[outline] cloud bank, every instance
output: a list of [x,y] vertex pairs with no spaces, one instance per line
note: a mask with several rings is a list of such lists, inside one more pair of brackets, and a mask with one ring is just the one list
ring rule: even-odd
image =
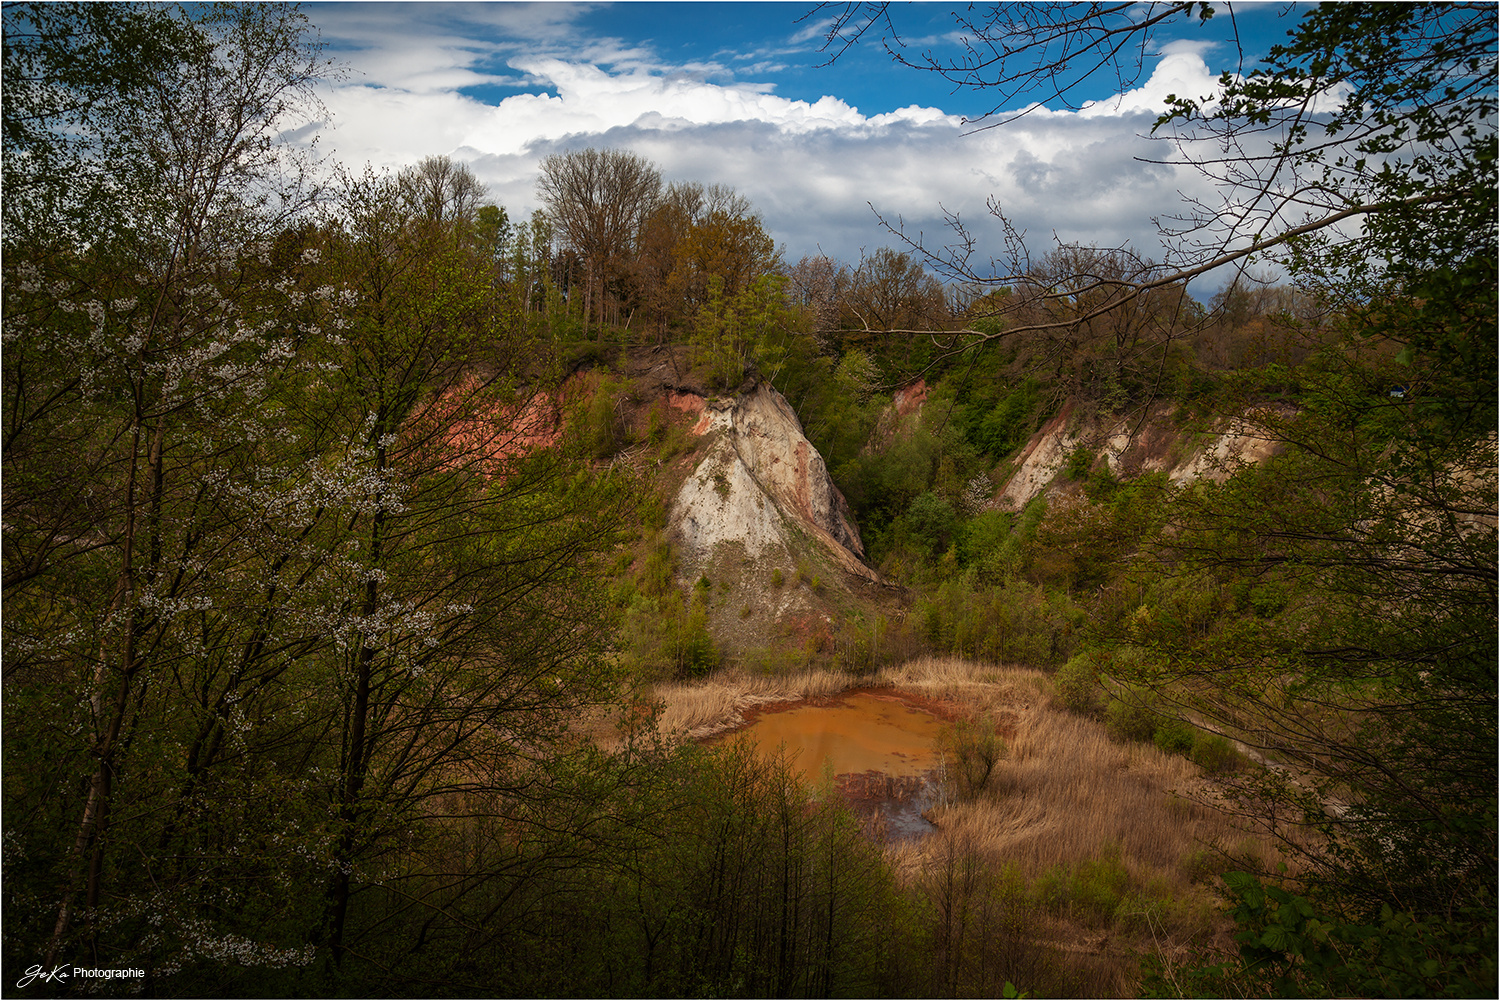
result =
[[[671,65],[638,46],[615,39],[580,40],[571,21],[578,9],[549,5],[462,5],[443,16],[412,22],[396,7],[375,7],[376,18],[337,16],[320,24],[356,73],[322,94],[335,125],[322,128],[319,145],[349,167],[397,168],[440,153],[467,163],[514,217],[528,215],[538,204],[534,189],[539,163],[549,153],[592,146],[630,149],[658,163],[666,179],[729,184],[750,198],[790,260],[819,251],[846,261],[897,239],[882,229],[876,214],[933,247],[946,239],[945,213],[955,213],[974,228],[982,251],[998,253],[1003,241],[985,206],[993,198],[1039,253],[1055,239],[1109,246],[1128,243],[1155,257],[1161,254],[1152,216],[1171,213],[1202,181],[1186,170],[1151,162],[1166,152],[1147,136],[1169,93],[1199,97],[1213,93],[1216,81],[1197,46],[1167,46],[1142,87],[1071,113],[1035,109],[1001,128],[967,132],[962,119],[936,108],[912,106],[868,116],[833,94],[811,102],[780,97],[764,81],[740,80],[721,64]],[[488,84],[523,89],[491,104],[459,91]],[[838,74],[830,70],[828,87],[837,90]]]

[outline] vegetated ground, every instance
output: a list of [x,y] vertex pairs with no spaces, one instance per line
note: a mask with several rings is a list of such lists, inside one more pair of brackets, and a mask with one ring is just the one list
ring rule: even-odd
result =
[[661,729],[694,741],[743,726],[760,713],[801,701],[817,701],[850,688],[886,688],[949,719],[983,720],[1003,737],[1006,753],[980,790],[953,792],[927,815],[938,829],[922,839],[889,842],[884,850],[902,880],[930,885],[958,920],[1001,930],[989,946],[1020,989],[1091,996],[1135,996],[1144,955],[1157,954],[1168,969],[1192,947],[1232,948],[1232,922],[1222,915],[1212,885],[1219,874],[1249,863],[1263,865],[1276,859],[1275,846],[1214,805],[1215,785],[1195,763],[1146,743],[1114,741],[1099,722],[1070,713],[1056,702],[1050,675],[1033,668],[924,657],[870,676],[814,671],[774,678],[729,669],[698,683],[657,685]]

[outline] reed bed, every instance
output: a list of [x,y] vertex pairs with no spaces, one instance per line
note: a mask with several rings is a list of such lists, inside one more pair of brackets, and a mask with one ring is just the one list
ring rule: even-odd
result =
[[1117,996],[1137,990],[1141,952],[1154,952],[1170,965],[1186,957],[1190,948],[1232,949],[1231,930],[1205,884],[1229,868],[1268,866],[1277,859],[1276,847],[1212,805],[1214,786],[1191,761],[1146,743],[1114,741],[1100,722],[1073,714],[1056,701],[1051,676],[1033,668],[926,656],[864,677],[818,671],[775,677],[726,670],[701,683],[660,685],[653,694],[663,705],[660,729],[694,741],[740,725],[753,708],[833,694],[852,687],[887,687],[941,704],[954,715],[991,721],[1005,737],[1007,751],[982,788],[960,799],[955,795],[927,814],[938,830],[925,838],[887,845],[886,854],[902,881],[927,890],[941,909],[965,857],[979,863],[987,875],[972,904],[991,916],[1026,915],[1022,924],[983,946],[988,954],[1009,956],[1024,977],[1026,955],[1043,957],[1034,982],[1039,989],[1079,996]]
[[663,705],[658,725],[662,732],[687,740],[699,740],[744,724],[746,712],[757,707],[837,693],[854,686],[858,679],[847,673],[811,669],[790,675],[766,676],[730,669],[699,682],[662,684],[655,686],[653,697]]
[[1049,674],[1033,668],[966,661],[955,658],[924,657],[864,677],[815,669],[777,677],[728,669],[700,682],[657,685],[653,695],[663,706],[657,725],[680,739],[699,740],[745,724],[747,713],[759,707],[834,694],[852,687],[888,687],[947,704],[957,712],[998,722],[1007,736],[1007,752],[979,796],[941,806],[930,814],[940,832],[924,840],[891,847],[900,869],[923,868],[923,859],[952,838],[988,858],[1016,866],[1024,877],[1099,857],[1101,850],[1115,851],[1134,878],[1184,890],[1214,859],[1270,862],[1277,855],[1273,846],[1248,833],[1234,818],[1210,805],[1213,787],[1193,762],[1145,743],[1116,741],[1108,736],[1102,724],[1066,711],[1056,702]]
[[1115,846],[1124,861],[1143,878],[1163,875],[1182,888],[1194,875],[1181,864],[1212,845],[1244,848],[1245,832],[1225,814],[1197,800],[1208,789],[1195,764],[1146,744],[1115,742],[1093,721],[1045,709],[1024,714],[1006,760],[1001,763],[981,797],[942,808],[934,817],[940,827],[977,846],[984,854],[1018,863],[1029,876],[1051,867],[1097,856],[1102,846]]

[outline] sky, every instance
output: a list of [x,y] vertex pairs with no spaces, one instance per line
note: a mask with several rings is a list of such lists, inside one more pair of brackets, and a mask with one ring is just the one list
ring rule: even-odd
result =
[[[980,129],[1000,96],[988,90],[959,89],[935,75],[900,65],[883,49],[879,24],[831,63],[824,37],[843,4],[820,8],[812,3],[348,3],[305,6],[340,73],[321,89],[328,116],[300,134],[346,168],[398,169],[437,153],[467,164],[513,218],[525,218],[540,205],[534,188],[545,155],[589,147],[631,150],[658,165],[665,180],[729,185],[748,198],[789,263],[818,252],[852,264],[881,246],[909,249],[882,221],[935,252],[952,241],[945,219],[954,213],[973,231],[978,269],[1005,253],[1003,230],[988,209],[996,204],[1025,238],[1034,258],[1059,242],[1111,247],[1126,244],[1159,261],[1166,253],[1152,219],[1180,211],[1182,195],[1212,200],[1213,191],[1190,169],[1149,162],[1167,152],[1148,135],[1168,93],[1209,95],[1218,76],[1262,55],[1293,24],[1286,3],[1235,4],[1234,15],[1180,23],[1158,33],[1144,54],[1138,79],[1085,81],[1073,111],[1054,101],[1006,124]],[[910,54],[955,52],[960,31],[947,4],[892,5],[894,23]],[[1038,100],[1020,94],[998,110],[1019,111]]]

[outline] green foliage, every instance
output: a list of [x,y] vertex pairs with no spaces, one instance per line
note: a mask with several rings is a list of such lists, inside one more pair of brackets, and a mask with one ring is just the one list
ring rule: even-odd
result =
[[961,417],[967,440],[981,453],[994,458],[1005,458],[1024,445],[1035,429],[1042,400],[1040,384],[1029,374],[1008,389],[996,385],[993,397],[976,391],[970,398]]
[[1032,891],[1043,905],[1054,912],[1062,913],[1097,927],[1112,926],[1121,907],[1128,899],[1132,881],[1117,845],[1107,845],[1097,858],[1069,865],[1051,867],[1033,883]]
[[1063,663],[1072,655],[1083,614],[1069,598],[1017,579],[989,587],[976,582],[975,575],[965,574],[950,578],[917,604],[916,615],[931,649],[977,659],[1027,664],[1042,667]]
[[720,655],[708,626],[708,609],[714,585],[704,573],[685,596],[675,581],[676,565],[670,544],[660,542],[647,553],[633,593],[626,596],[621,633],[622,665],[626,672],[643,681],[705,677],[719,666]]
[[940,554],[947,550],[956,528],[957,518],[952,506],[947,500],[929,491],[915,498],[908,509],[906,516],[906,523],[909,529],[923,545],[928,553],[934,555]]
[[1165,753],[1180,754],[1187,754],[1199,746],[1196,729],[1189,722],[1173,717],[1161,717],[1157,723],[1152,738],[1156,746]]
[[1236,749],[1232,741],[1221,735],[1199,730],[1193,733],[1189,758],[1211,775],[1222,775],[1232,773],[1243,767],[1245,762],[1243,757]]
[[681,672],[690,678],[702,678],[711,673],[717,665],[718,657],[713,640],[708,631],[706,616],[700,611],[695,611],[689,615],[680,655]]
[[1104,717],[1106,727],[1111,737],[1117,740],[1148,741],[1152,739],[1159,721],[1154,699],[1146,689],[1131,685],[1126,685],[1112,692],[1106,705]]
[[1070,710],[1081,715],[1092,717],[1103,716],[1106,704],[1104,691],[1100,681],[1101,673],[1099,659],[1094,651],[1086,650],[1072,656],[1054,675],[1054,684],[1063,705]]
[[785,300],[786,279],[778,275],[763,275],[738,294],[726,294],[723,278],[711,274],[708,278],[708,298],[700,308],[694,323],[693,342],[701,360],[708,367],[710,384],[726,390],[739,386],[751,364],[760,364],[770,371],[778,369],[789,351],[796,319]]
[[[580,403],[574,417],[574,431],[585,454],[595,460],[607,459],[616,454],[627,442],[629,433],[621,413],[630,392],[629,382],[605,375],[594,383],[591,391]],[[659,438],[664,434],[658,429]]]
[[[822,456],[829,471],[847,469],[869,442],[883,409],[890,400],[874,392],[881,379],[878,369],[866,353],[858,349],[847,350],[833,365],[827,358],[820,364],[809,363],[801,381],[788,383],[793,372],[788,372],[777,386],[795,407],[806,434]],[[847,482],[846,476],[841,472],[834,477],[841,485]]]
[[[1175,979],[1195,996],[1235,994],[1270,997],[1481,997],[1494,993],[1496,974],[1493,946],[1496,927],[1492,908],[1463,910],[1456,917],[1423,919],[1384,906],[1363,920],[1349,920],[1327,910],[1314,901],[1241,872],[1229,872],[1223,878],[1233,904],[1232,914],[1238,927],[1239,960],[1178,972]],[[1147,996],[1177,996],[1159,970],[1147,978]]]
[[1064,474],[1070,479],[1081,482],[1087,478],[1096,460],[1096,454],[1090,449],[1080,446],[1071,453],[1063,469]]

